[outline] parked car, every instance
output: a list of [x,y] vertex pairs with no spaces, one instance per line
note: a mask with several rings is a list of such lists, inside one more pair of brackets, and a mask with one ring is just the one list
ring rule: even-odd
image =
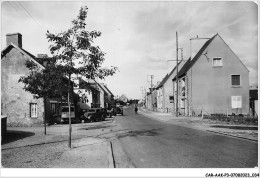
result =
[[83,118],[84,122],[91,122],[104,121],[106,117],[106,112],[104,108],[90,108],[92,109],[88,109],[84,114],[84,117]]
[[123,106],[122,105],[118,105],[115,109],[115,115],[119,114],[123,115]]
[[[57,119],[59,120],[60,118],[60,122],[58,120],[58,123],[65,123],[69,123],[69,108],[68,106],[62,106],[61,109],[61,116]],[[75,113],[75,107],[73,106],[69,107],[72,108],[70,110],[71,114],[70,112],[71,120],[71,122],[74,123],[78,123],[79,120],[76,118]]]
[[111,118],[114,114],[115,116],[115,109],[113,108],[107,108],[106,110],[107,114],[108,115],[106,116]]

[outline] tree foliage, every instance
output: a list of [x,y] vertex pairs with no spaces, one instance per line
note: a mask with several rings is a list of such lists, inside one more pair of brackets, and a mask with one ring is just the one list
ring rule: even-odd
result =
[[85,21],[87,17],[88,9],[87,7],[81,7],[79,13],[78,17],[72,21],[72,27],[67,30],[57,34],[53,34],[47,31],[47,37],[48,41],[52,43],[50,47],[51,54],[55,56],[60,65],[61,70],[67,75],[76,74],[80,74],[90,79],[94,79],[97,77],[103,79],[107,76],[112,75],[117,71],[117,67],[112,66],[109,68],[102,68],[101,66],[105,59],[105,53],[100,50],[99,46],[94,46],[94,39],[101,36],[101,32],[97,31],[87,31]]
[[49,65],[42,69],[37,65],[33,62],[28,60],[25,64],[27,68],[29,68],[31,72],[28,76],[24,76],[20,77],[19,82],[25,83],[24,84],[24,89],[34,95],[35,98],[44,98],[44,97],[48,98],[61,97],[63,94],[60,89],[62,81],[62,75],[60,75],[59,68],[55,65]]
[[69,79],[72,74],[79,74],[87,78],[92,79],[98,78],[103,79],[108,76],[113,75],[117,71],[117,67],[112,66],[109,68],[102,68],[101,66],[105,59],[104,57],[105,55],[98,46],[93,46],[94,39],[101,36],[101,32],[97,31],[90,31],[90,32],[86,30],[86,20],[88,11],[88,7],[81,7],[77,18],[72,21],[72,27],[60,33],[56,34],[50,33],[48,30],[46,35],[48,40],[51,44],[50,47],[50,51],[53,56],[55,62],[51,62],[42,69],[34,63],[30,61],[26,61],[26,66],[31,70],[29,76],[25,76],[21,77],[19,81],[24,83],[24,89],[29,92],[33,94],[35,98],[48,97],[46,98],[56,97],[60,97],[64,94],[59,91],[63,87],[61,84],[67,76]]

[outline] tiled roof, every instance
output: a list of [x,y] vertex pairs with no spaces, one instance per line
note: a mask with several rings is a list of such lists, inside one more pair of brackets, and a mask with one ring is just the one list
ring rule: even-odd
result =
[[113,94],[105,84],[104,86],[107,90],[109,93],[110,91],[110,95],[115,96]]
[[[192,60],[191,59],[190,57],[178,73],[178,77],[180,77],[184,76],[187,72],[196,62],[202,54],[203,52],[209,45],[212,41],[218,34],[215,35],[207,41],[205,43],[201,48],[198,53],[194,56]],[[176,79],[176,75],[173,79],[174,80]]]
[[[166,75],[162,82],[160,83],[156,89],[157,89],[163,86],[166,82],[176,69],[176,65],[171,71],[170,73]],[[182,61],[181,60],[178,64],[179,67],[180,65]]]
[[[36,57],[35,56],[24,49],[23,48],[19,48],[23,51],[28,55],[34,59],[36,59]],[[38,62],[38,61],[37,60],[37,62]]]

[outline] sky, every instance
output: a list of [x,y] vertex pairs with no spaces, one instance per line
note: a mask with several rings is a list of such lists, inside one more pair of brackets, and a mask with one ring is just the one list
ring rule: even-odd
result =
[[102,33],[101,37],[97,38],[95,42],[105,54],[105,61],[102,66],[117,66],[120,70],[113,76],[108,77],[103,81],[97,81],[105,83],[115,96],[125,94],[128,98],[141,99],[142,93],[141,88],[145,88],[147,92],[150,85],[148,81],[148,75],[154,75],[153,82],[155,84],[161,80],[174,66],[176,62],[170,60],[176,60],[176,32],[178,32],[178,46],[183,49],[183,60],[190,58],[190,39],[198,36],[202,38],[210,38],[218,33],[250,71],[249,76],[250,85],[258,85],[258,8],[256,2],[230,1],[204,1],[200,2],[184,1],[180,2],[170,1],[112,1],[94,2],[72,1],[6,1],[1,3],[1,43],[2,51],[6,46],[6,34],[18,32],[22,34],[23,40],[23,48],[33,54],[48,54],[50,57],[49,47],[50,43],[47,40],[46,35],[47,29],[52,33],[58,33],[71,27],[71,21],[77,17],[80,7],[85,6],[89,7],[87,21],[87,30],[96,30]]

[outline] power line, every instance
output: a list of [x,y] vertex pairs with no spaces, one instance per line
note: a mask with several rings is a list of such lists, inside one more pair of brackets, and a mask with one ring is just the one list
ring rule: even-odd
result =
[[15,6],[11,1],[6,1],[9,6],[10,7],[11,7],[16,11],[22,16],[27,16],[25,14],[20,11],[20,9]]
[[19,2],[17,2],[26,12],[33,20],[33,21],[39,25],[40,27],[44,28],[39,22],[38,20],[33,17],[23,5]]

